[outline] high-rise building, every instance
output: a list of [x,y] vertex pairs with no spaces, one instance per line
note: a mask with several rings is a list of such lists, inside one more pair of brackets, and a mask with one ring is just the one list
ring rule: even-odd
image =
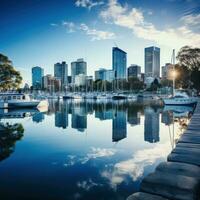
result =
[[87,75],[87,63],[82,59],[77,59],[77,61],[72,62],[71,65],[71,69],[72,83],[75,83],[75,76],[79,75],[80,74]]
[[125,79],[127,78],[126,74],[127,68],[127,54],[126,52],[122,50],[117,47],[113,47],[112,52],[112,68],[115,73],[115,79]]
[[101,80],[111,82],[113,81],[115,77],[114,78],[115,74],[113,70],[107,70],[102,68],[96,71],[95,72],[95,80]]
[[160,48],[152,46],[153,47],[149,47],[145,48],[145,76],[148,77],[152,77],[159,78],[160,76]]
[[44,76],[44,72],[43,68],[42,68],[38,66],[34,67],[32,69],[32,85],[34,89],[41,89],[42,87],[42,77]]
[[49,74],[44,76],[43,75],[42,81],[43,79],[42,84],[42,88],[47,91],[51,93],[60,91],[61,87],[61,81],[60,79],[56,79],[56,78]]
[[162,66],[162,79],[173,79],[172,74],[173,69],[173,65],[170,63],[166,63],[165,66]]
[[141,67],[137,65],[133,64],[132,65],[128,67],[128,78],[132,77],[141,79]]
[[61,62],[63,63],[58,63],[54,64],[54,76],[55,78],[60,80],[61,82],[61,89],[64,90],[68,83],[68,64],[67,66],[66,62]]
[[67,77],[68,81],[68,84],[71,84],[72,83],[71,76],[69,76]]
[[85,86],[86,84],[87,76],[83,74],[78,74],[80,75],[76,75],[75,78],[75,82],[74,82],[76,86]]

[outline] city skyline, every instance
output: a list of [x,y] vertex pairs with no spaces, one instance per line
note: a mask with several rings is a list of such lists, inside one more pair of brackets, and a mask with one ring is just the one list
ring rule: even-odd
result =
[[[61,0],[58,2],[34,0],[26,1],[22,0],[13,2],[2,1],[0,12],[1,18],[5,19],[0,22],[1,30],[1,35],[0,39],[1,47],[0,51],[8,56],[12,61],[17,70],[21,71],[25,82],[31,83],[31,68],[35,66],[40,66],[44,68],[45,74],[53,74],[53,65],[58,62],[65,61],[69,65],[72,61],[82,57],[88,62],[88,75],[94,75],[94,71],[102,67],[109,69],[112,67],[112,56],[111,47],[117,46],[127,52],[127,66],[133,64],[137,64],[142,67],[142,71],[144,71],[144,48],[148,46],[158,46],[161,50],[161,67],[166,63],[170,62],[172,49],[175,48],[177,52],[181,46],[188,45],[200,45],[199,18],[200,18],[198,0],[180,0],[176,1],[170,0],[163,0],[154,5],[153,1],[107,0],[103,0],[99,1],[93,0],[86,1],[82,0],[67,1]],[[78,11],[79,16],[75,15]],[[158,19],[162,18],[162,22]]]

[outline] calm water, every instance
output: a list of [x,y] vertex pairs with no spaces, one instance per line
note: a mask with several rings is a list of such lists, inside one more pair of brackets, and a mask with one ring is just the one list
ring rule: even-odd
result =
[[[155,106],[143,106],[125,102],[115,101],[108,103],[104,102],[56,101],[52,101],[49,106],[49,110],[44,113],[33,110],[12,110],[5,114],[1,110],[0,147],[0,196],[2,200],[44,199],[49,200],[92,199],[121,200],[139,189],[140,182],[144,176],[153,171],[160,162],[165,161],[168,154],[171,150],[173,146],[173,139],[182,130],[180,124],[184,123],[186,119],[181,118],[176,118],[174,128],[176,134],[173,137],[173,117],[172,112],[167,111],[163,111],[163,108]],[[179,117],[183,114],[187,117],[189,109],[182,112],[177,112],[175,116]]]

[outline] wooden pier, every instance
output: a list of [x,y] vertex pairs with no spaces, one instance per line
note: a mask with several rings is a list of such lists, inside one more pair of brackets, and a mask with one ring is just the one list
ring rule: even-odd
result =
[[176,146],[168,156],[167,161],[159,164],[154,172],[145,177],[142,181],[140,187],[140,191],[136,193],[129,196],[126,200],[200,200],[200,100],[199,100],[193,115],[187,129],[180,138]]

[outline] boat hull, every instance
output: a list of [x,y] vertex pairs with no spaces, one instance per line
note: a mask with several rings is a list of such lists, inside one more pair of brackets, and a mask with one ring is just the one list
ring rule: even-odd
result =
[[163,100],[165,105],[181,106],[194,106],[197,102],[197,101],[192,99],[182,100],[167,99],[165,99]]
[[27,108],[30,107],[28,108],[33,107],[31,108],[36,107],[40,104],[40,101],[30,101],[32,102],[28,101],[26,102],[8,102],[8,106],[9,108],[13,108],[20,107]]
[[115,100],[123,100],[128,98],[125,96],[113,96],[112,99]]

